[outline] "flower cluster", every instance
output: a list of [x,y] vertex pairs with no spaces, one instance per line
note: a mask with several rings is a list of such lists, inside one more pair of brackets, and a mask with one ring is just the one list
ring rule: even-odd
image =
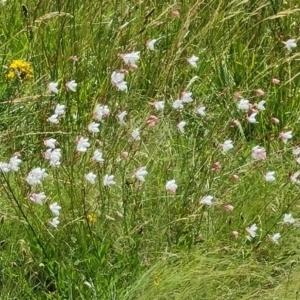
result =
[[7,79],[11,80],[15,79],[24,80],[29,80],[33,78],[33,71],[32,67],[30,63],[23,60],[14,60],[9,64],[7,73],[6,75]]

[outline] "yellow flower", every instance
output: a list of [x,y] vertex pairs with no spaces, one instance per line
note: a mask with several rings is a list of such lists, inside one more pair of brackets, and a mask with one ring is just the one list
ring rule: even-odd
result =
[[11,80],[17,78],[23,80],[28,80],[33,78],[33,70],[30,64],[30,63],[27,62],[22,60],[13,60],[10,65],[9,64],[8,71],[6,77]]
[[95,223],[96,222],[96,218],[95,215],[93,215],[89,214],[88,216],[87,214],[87,219],[89,223]]

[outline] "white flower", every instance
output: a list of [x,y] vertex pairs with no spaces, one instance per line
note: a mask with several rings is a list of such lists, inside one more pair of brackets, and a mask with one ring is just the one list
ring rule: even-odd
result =
[[128,87],[127,88],[127,83],[126,81],[122,81],[122,82],[115,84],[115,85],[119,91],[127,91]]
[[257,109],[261,111],[265,110],[265,106],[264,106],[266,102],[266,101],[263,100],[259,102],[256,107],[257,107]]
[[97,105],[94,112],[95,112],[95,116],[97,120],[102,121],[102,119],[108,116],[110,112],[109,108],[107,107],[109,106],[103,105],[105,106],[101,105]]
[[300,147],[296,147],[298,148],[294,148],[293,151],[293,155],[297,156],[300,155]]
[[35,193],[31,194],[29,198],[30,198],[30,200],[40,205],[43,205],[44,203],[44,201],[47,197],[44,192],[40,192],[42,193]]
[[185,103],[191,103],[193,101],[192,96],[192,92],[183,92],[181,98],[182,102]]
[[124,119],[127,114],[127,112],[125,111],[122,112],[117,115],[117,119],[118,118],[120,124],[125,124],[125,123]]
[[127,83],[128,82],[124,81],[124,77],[125,77],[124,73],[114,71],[111,76],[111,81],[112,83],[118,90],[123,91],[127,91]]
[[76,80],[72,80],[66,83],[66,87],[67,89],[72,91],[75,92],[76,92],[77,84],[75,81]]
[[114,180],[114,175],[110,175],[106,174],[104,177],[103,182],[104,186],[111,186],[116,184],[116,182]]
[[125,76],[124,73],[120,72],[118,72],[114,71],[111,76],[111,81],[113,85],[115,85],[124,81]]
[[65,107],[66,109],[65,105],[59,104],[57,104],[55,110],[55,114],[59,116],[60,115],[64,115],[65,113]]
[[58,83],[56,82],[50,82],[48,85],[48,90],[51,92],[58,94]]
[[186,122],[185,121],[181,121],[177,126],[178,130],[182,133],[184,133],[184,128],[186,124]]
[[196,66],[197,68],[197,62],[199,59],[197,56],[193,55],[191,55],[193,56],[187,59],[187,60],[190,65],[195,68]]
[[93,155],[92,160],[98,162],[102,162],[105,160],[102,158],[103,154],[101,151],[97,150],[95,150]]
[[284,217],[283,223],[287,224],[291,224],[295,223],[295,220],[292,216],[292,214],[285,214]]
[[44,140],[44,145],[49,148],[55,149],[57,141],[55,140],[57,139],[52,138]]
[[59,216],[60,214],[61,206],[58,205],[56,201],[55,203],[49,205],[49,207],[51,211],[55,216]]
[[256,225],[257,224],[254,224],[249,228],[250,227],[246,228],[246,230],[249,234],[249,236],[247,238],[250,240],[255,237],[256,237],[257,232],[256,234],[256,232],[258,228]]
[[266,159],[266,151],[263,147],[257,146],[256,146],[252,149],[251,154],[253,159],[254,158],[256,160],[262,160]]
[[266,181],[268,182],[272,182],[276,180],[275,175],[274,177],[275,173],[274,171],[270,171],[268,172],[267,172],[265,176],[264,175]]
[[177,185],[175,180],[173,179],[174,180],[167,181],[166,185],[165,186],[166,190],[171,191],[169,192],[175,193],[177,188],[178,188],[178,185]]
[[214,197],[209,195],[204,197],[200,200],[200,204],[207,205],[207,206],[211,206],[213,205],[213,201]]
[[249,102],[249,100],[245,99],[241,99],[238,104],[238,109],[243,110],[249,110],[249,109],[251,105]]
[[41,184],[42,182],[48,175],[45,170],[39,167],[37,168],[35,168],[30,171],[26,179],[27,183],[30,185],[34,185]]
[[55,114],[53,115],[46,120],[49,122],[55,124],[59,123],[58,116],[59,115]]
[[154,104],[153,104],[156,110],[163,110],[164,108],[164,101],[156,101],[158,102],[154,102]]
[[251,123],[258,123],[256,119],[255,120],[257,113],[252,113],[251,115],[247,117],[247,120]]
[[296,40],[294,39],[290,39],[285,42],[283,42],[285,45],[288,51],[289,49],[289,52],[293,48],[297,47]]
[[138,129],[134,129],[132,133],[131,134],[132,138],[137,141],[140,140],[140,130]]
[[88,131],[92,133],[98,133],[100,131],[98,127],[101,125],[98,123],[92,122],[92,123],[88,125]]
[[89,173],[85,175],[85,179],[92,184],[95,184],[97,175],[92,172],[89,172]]
[[285,144],[289,141],[288,140],[292,138],[292,131],[287,131],[289,132],[281,132],[279,136]]
[[201,116],[205,116],[206,114],[206,108],[202,106],[203,107],[198,107],[196,110],[197,114],[199,114]]
[[49,224],[53,226],[55,228],[57,228],[58,224],[60,223],[58,217],[53,218],[50,222],[49,220]]
[[172,105],[173,108],[176,109],[183,109],[184,105],[183,107],[183,101],[179,99],[178,99],[174,101]]
[[234,148],[232,140],[225,140],[223,144],[222,145],[223,152],[226,152]]
[[145,181],[145,177],[148,173],[145,166],[144,167],[140,167],[134,174],[134,177],[140,181],[143,182]]
[[140,51],[136,51],[138,52],[133,52],[125,54],[121,54],[121,56],[120,56],[123,60],[125,63],[126,64],[134,66],[136,66],[137,61],[140,59]]
[[278,241],[281,236],[280,233],[275,233],[274,235],[270,237],[270,239],[273,243],[278,244]]
[[88,147],[89,149],[90,145],[88,138],[86,138],[80,137],[80,138],[77,143],[77,151],[80,152],[86,152],[87,150]]
[[53,166],[59,166],[60,164],[61,153],[61,149],[52,149],[50,148],[44,153],[44,157],[49,160],[50,160],[50,165]]
[[154,51],[152,50],[156,50],[154,49],[155,43],[159,40],[157,39],[153,39],[151,40],[146,43],[146,45],[148,49]]
[[10,158],[9,163],[10,170],[18,172],[16,171],[18,171],[20,167],[19,166],[21,162],[21,158],[20,160],[19,157],[16,155],[14,155],[14,156]]
[[10,164],[8,163],[0,162],[0,168],[2,172],[6,173],[10,171]]
[[297,179],[300,174],[300,172],[298,171],[296,172],[290,176],[290,180],[293,181],[291,182],[296,184],[300,183],[300,181]]

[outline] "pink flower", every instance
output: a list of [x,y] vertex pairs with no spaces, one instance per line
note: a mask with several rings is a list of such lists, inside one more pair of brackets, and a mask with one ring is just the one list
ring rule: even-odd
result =
[[146,122],[147,125],[151,127],[155,126],[158,121],[158,118],[156,116],[152,115],[150,115]]
[[288,140],[292,138],[292,131],[287,131],[289,132],[281,132],[279,136],[285,144],[289,141]]
[[257,146],[256,146],[252,149],[251,153],[252,157],[256,160],[262,160],[266,159],[266,151],[263,147]]
[[279,84],[280,82],[280,80],[276,78],[272,78],[272,83],[275,84]]

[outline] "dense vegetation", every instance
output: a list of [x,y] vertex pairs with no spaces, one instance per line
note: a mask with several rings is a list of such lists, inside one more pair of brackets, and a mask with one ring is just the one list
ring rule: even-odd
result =
[[0,239],[0,299],[116,299],[125,300],[184,299],[298,299],[299,288],[300,220],[299,172],[300,156],[300,76],[298,36],[300,6],[297,0],[241,0],[132,1],[102,0],[26,1],[1,0],[0,54],[2,65],[0,80],[0,176],[1,180]]

